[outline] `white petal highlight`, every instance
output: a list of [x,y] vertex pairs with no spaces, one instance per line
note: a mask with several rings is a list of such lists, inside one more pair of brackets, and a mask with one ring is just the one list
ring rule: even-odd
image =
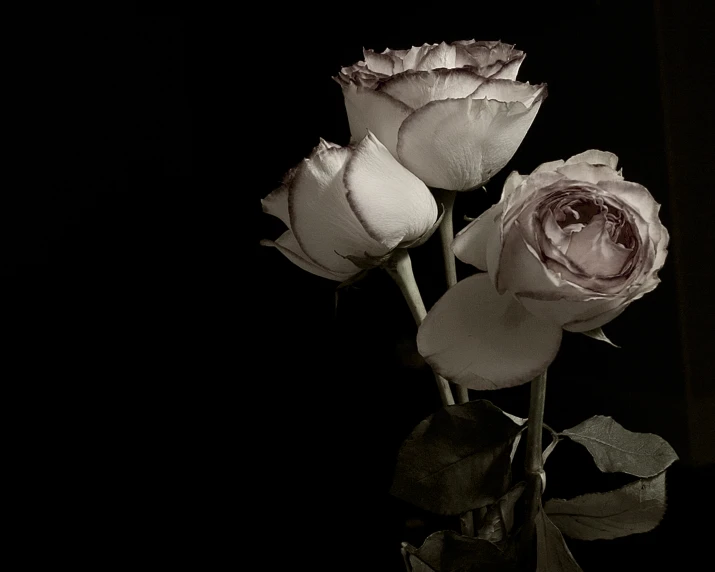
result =
[[555,357],[559,349],[562,333],[560,327],[542,321],[530,314],[510,295],[500,296],[494,289],[486,274],[478,274],[461,281],[447,291],[430,311],[419,329],[417,338],[418,350],[435,371],[454,383],[480,390],[505,388],[526,383],[545,370]]
[[420,237],[431,228],[437,219],[438,208],[433,196],[425,184],[396,161],[387,148],[370,132],[355,148],[346,166],[344,178],[348,201],[355,214],[370,235],[390,250],[404,241],[412,241]]

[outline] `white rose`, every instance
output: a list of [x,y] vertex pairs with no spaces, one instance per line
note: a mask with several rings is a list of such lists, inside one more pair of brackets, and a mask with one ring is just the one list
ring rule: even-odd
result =
[[579,332],[595,329],[615,318],[632,302],[658,286],[657,274],[666,259],[669,234],[658,218],[659,206],[644,186],[626,181],[616,169],[617,157],[612,153],[590,150],[567,159],[541,164],[529,177],[513,172],[505,183],[501,200],[454,237],[453,252],[462,260],[488,272],[462,280],[445,295],[429,313],[418,335],[419,350],[436,371],[454,382],[482,389],[522,384],[544,370],[554,358],[560,343],[562,329]]
[[397,162],[381,142],[369,132],[358,144],[344,147],[322,140],[309,156],[287,174],[282,185],[262,200],[263,211],[281,219],[289,229],[275,241],[265,240],[261,244],[276,247],[296,265],[316,275],[343,282],[361,271],[360,263],[369,259],[381,260],[397,247],[405,248],[422,243],[435,230],[438,219],[438,207],[431,193],[424,183]]
[[364,50],[365,60],[343,69],[335,79],[341,85],[353,139],[360,140],[369,129],[381,140],[395,157],[431,187],[457,191],[469,190],[482,186],[505,166],[520,145],[547,93],[546,85],[533,85],[514,81],[525,55],[510,45],[497,42],[476,42],[472,40],[414,47],[409,50],[386,50],[381,54]]

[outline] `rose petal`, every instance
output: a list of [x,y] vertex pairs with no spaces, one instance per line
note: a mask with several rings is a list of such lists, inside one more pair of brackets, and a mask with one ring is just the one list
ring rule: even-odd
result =
[[437,45],[430,46],[422,52],[420,59],[414,64],[414,69],[421,70],[430,70],[438,68],[454,68],[456,65],[456,47],[443,42]]
[[566,160],[565,164],[572,164],[585,162],[595,165],[601,164],[606,165],[615,170],[618,162],[618,157],[614,153],[597,150],[592,149],[573,156]]
[[388,248],[392,249],[403,241],[411,241],[418,238],[431,228],[437,218],[438,210],[435,199],[425,184],[396,161],[387,149],[371,132],[355,148],[345,168],[344,179],[348,201],[353,211],[369,234]]
[[523,235],[523,229],[518,221],[514,221],[511,230],[503,235],[503,243],[497,265],[491,265],[488,270],[495,286],[500,293],[509,291],[515,294],[536,292],[543,296],[564,297],[570,297],[574,296],[583,297],[584,289],[564,280],[545,266],[535,249],[527,243]]
[[546,162],[541,164],[531,173],[532,175],[541,172],[549,172],[554,171],[565,164],[565,161],[561,160]]
[[517,150],[535,117],[545,93],[528,108],[519,102],[505,103],[492,100],[452,99],[430,102],[409,116],[402,124],[399,131],[397,148],[398,156],[403,164],[430,186],[450,190],[465,191],[481,186],[504,167]]
[[481,390],[505,388],[526,383],[545,370],[555,357],[559,349],[562,333],[560,327],[542,321],[530,314],[510,295],[501,296],[495,291],[486,274],[478,274],[461,281],[447,291],[429,312],[419,329],[417,339],[418,350],[435,371],[449,380],[469,388]]
[[473,99],[480,99],[484,98],[507,102],[520,102],[529,107],[532,103],[546,88],[545,84],[533,85],[506,79],[496,79],[490,78],[479,85],[472,95]]
[[604,324],[612,318],[604,318],[603,322],[595,324],[591,328],[585,327],[581,329],[571,329],[581,324],[590,325],[603,316],[609,315],[623,305],[626,299],[619,297],[612,298],[604,297],[593,297],[583,296],[579,299],[569,299],[565,297],[554,297],[550,299],[537,299],[526,292],[516,296],[526,310],[542,319],[561,326],[570,331],[586,331]]
[[394,72],[394,59],[387,54],[380,54],[370,50],[363,49],[363,53],[366,65],[367,65],[368,69],[374,72],[386,75],[392,75]]
[[507,197],[517,190],[520,186],[527,178],[523,176],[516,171],[512,171],[507,178],[504,184],[502,192],[501,201],[505,201]]
[[398,130],[405,119],[414,111],[408,106],[385,93],[349,84],[343,87],[343,93],[353,142],[362,140],[367,134],[368,130],[373,132],[378,138],[390,151],[396,157]]
[[351,272],[355,265],[342,257],[349,255],[364,256],[366,252],[373,256],[381,256],[389,250],[369,235],[351,209],[346,196],[347,191],[343,183],[344,168],[350,154],[349,148],[331,148],[320,146],[299,165],[289,191],[290,226],[303,252],[315,263],[334,272]]
[[492,65],[489,69],[485,70],[486,77],[512,80],[516,79],[519,70],[526,56],[523,52],[519,52],[521,55],[514,57],[507,62],[501,65],[500,69],[496,69],[496,64]]
[[465,98],[474,92],[485,79],[471,71],[464,69],[439,69],[431,71],[409,71],[393,77],[381,85],[377,90],[386,93],[414,109],[418,109],[431,101],[452,98]]
[[287,230],[276,241],[266,240],[261,241],[262,245],[275,247],[292,262],[304,270],[321,277],[342,282],[361,271],[357,266],[353,265],[354,270],[351,272],[333,272],[318,265],[311,261],[301,249],[291,230]]
[[289,212],[288,205],[288,186],[282,185],[261,200],[263,212],[277,217],[290,228]]
[[503,208],[503,203],[497,203],[469,224],[456,235],[452,244],[452,250],[457,258],[482,270],[487,270],[487,246],[491,235],[499,232],[499,222]]
[[578,163],[566,164],[555,169],[558,172],[573,180],[579,181],[583,181],[596,184],[602,181],[612,180],[615,181],[622,181],[623,177],[618,172],[606,165],[594,165],[586,162]]
[[633,250],[613,241],[606,229],[606,217],[600,214],[593,217],[589,223],[580,231],[572,233],[570,242],[565,255],[581,268],[590,276],[607,277],[616,276],[621,270]]
[[660,206],[654,199],[648,190],[640,184],[621,180],[610,180],[599,184],[600,189],[615,196],[629,206],[649,224],[649,231],[653,226],[658,232],[661,226],[658,216]]

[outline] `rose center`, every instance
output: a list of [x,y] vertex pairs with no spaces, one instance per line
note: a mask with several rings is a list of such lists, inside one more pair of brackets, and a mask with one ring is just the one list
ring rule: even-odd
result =
[[555,205],[552,210],[555,219],[560,228],[565,232],[580,232],[583,228],[595,223],[603,226],[611,241],[631,250],[635,245],[636,241],[632,226],[626,219],[623,211],[605,203],[600,197],[591,199],[582,198]]

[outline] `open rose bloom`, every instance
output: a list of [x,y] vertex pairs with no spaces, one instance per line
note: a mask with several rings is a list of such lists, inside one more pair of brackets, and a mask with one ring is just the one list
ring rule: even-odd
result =
[[344,281],[362,271],[354,261],[383,258],[397,248],[408,248],[422,243],[432,234],[438,222],[438,207],[429,189],[415,176],[396,161],[385,147],[369,132],[358,144],[344,147],[322,140],[309,156],[287,174],[282,185],[262,200],[263,211],[281,219],[288,228],[276,241],[264,240],[261,244],[276,247],[291,261],[308,272],[333,280]]
[[659,206],[644,186],[626,181],[616,169],[617,156],[593,149],[567,159],[542,164],[529,177],[513,172],[505,183],[501,200],[455,236],[453,251],[459,259],[486,271],[459,282],[440,299],[427,316],[418,333],[418,349],[435,370],[449,380],[476,389],[492,389],[525,383],[547,368],[558,352],[563,329],[581,333],[598,328],[619,315],[629,304],[655,288],[659,281],[657,274],[665,262],[669,237],[658,217]]
[[547,92],[545,85],[533,85],[514,81],[525,54],[510,45],[497,42],[477,42],[472,40],[414,47],[409,50],[386,50],[382,53],[364,49],[365,61],[343,68],[336,79],[342,88],[353,140],[360,140],[370,129],[397,159],[429,186],[454,191],[470,190],[483,185],[506,165],[518,148],[532,123]]

